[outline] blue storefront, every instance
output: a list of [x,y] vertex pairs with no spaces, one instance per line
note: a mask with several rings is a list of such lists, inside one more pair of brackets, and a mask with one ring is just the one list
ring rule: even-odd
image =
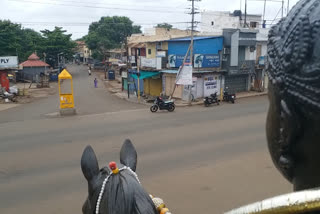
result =
[[[193,67],[194,65],[193,74],[192,97],[196,98],[200,98],[211,94],[216,92],[219,96],[224,84],[223,71],[221,67],[222,62],[223,38],[222,36],[218,36],[214,37],[194,37],[194,45],[193,58],[194,60]],[[173,39],[168,41],[168,62],[169,68],[179,68],[182,64],[187,51],[189,47],[191,40],[190,36],[186,38]],[[165,87],[166,95],[170,91],[169,89],[173,87],[175,76],[171,75],[164,72],[165,83]],[[185,99],[183,89],[181,89],[176,97],[179,98]],[[189,56],[186,62],[190,62],[190,58]]]
[[[221,68],[221,52],[223,49],[223,37],[217,36],[219,37],[194,37],[194,68]],[[173,39],[168,41],[168,63],[170,68],[177,68],[181,66],[186,53],[190,44],[191,38],[187,38]],[[187,62],[190,62],[190,57],[188,57]]]

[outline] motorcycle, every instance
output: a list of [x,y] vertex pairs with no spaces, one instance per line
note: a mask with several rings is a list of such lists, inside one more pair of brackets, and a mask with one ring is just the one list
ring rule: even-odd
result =
[[[223,97],[223,101],[228,102],[230,102],[234,104],[235,103],[236,95],[235,93],[229,93],[228,91],[224,91]],[[227,87],[226,89],[228,89]]]
[[157,97],[155,101],[154,100],[154,104],[150,107],[150,111],[154,113],[155,111],[156,113],[159,109],[162,110],[168,110],[169,112],[173,112],[175,110],[175,106],[174,101],[170,100],[168,101],[164,101],[162,97]]
[[91,74],[91,70],[89,68],[88,73],[90,77]]
[[211,94],[209,97],[205,97],[203,101],[204,101],[204,105],[207,107],[211,105],[211,104],[215,104],[215,102],[218,106],[220,104],[217,96],[217,93],[213,93],[215,94]]

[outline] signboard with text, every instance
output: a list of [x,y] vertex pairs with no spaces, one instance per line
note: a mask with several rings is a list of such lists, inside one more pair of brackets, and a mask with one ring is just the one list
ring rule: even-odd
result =
[[0,57],[0,70],[3,69],[17,69],[18,67],[18,57],[16,56],[7,56],[3,57]]
[[[213,68],[220,67],[220,55],[218,54],[195,54],[194,57],[194,68]],[[183,55],[175,55],[171,54],[173,55],[169,55],[168,59],[169,63],[169,67],[173,68],[177,68],[181,66],[183,62],[185,56]],[[190,57],[189,55],[186,61],[186,62],[190,62]]]
[[219,76],[215,75],[209,75],[204,77],[204,96],[210,96],[212,94],[217,93],[219,96],[220,92],[220,85]]
[[[176,68],[180,67],[183,63],[183,62],[185,55],[175,55],[173,54],[168,56],[169,67],[172,68]],[[188,56],[186,62],[187,63],[191,62],[190,61],[190,56]]]
[[220,67],[220,55],[216,54],[195,54],[194,57],[194,67],[197,68],[205,68]]

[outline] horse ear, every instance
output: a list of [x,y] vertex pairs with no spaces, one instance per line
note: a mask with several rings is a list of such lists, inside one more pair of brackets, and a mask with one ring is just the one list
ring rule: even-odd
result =
[[96,156],[94,151],[91,146],[87,146],[84,151],[82,155],[81,162],[81,168],[84,175],[87,180],[87,181],[91,181],[94,177],[98,176],[99,172],[99,168]]
[[134,171],[136,171],[137,159],[137,153],[131,141],[127,139],[123,144],[123,145],[120,152],[120,163],[131,168]]

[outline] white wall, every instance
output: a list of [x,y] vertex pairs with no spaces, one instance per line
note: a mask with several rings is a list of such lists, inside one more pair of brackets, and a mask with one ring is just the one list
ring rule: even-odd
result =
[[256,60],[256,50],[253,52],[250,51],[250,47],[246,47],[245,52],[245,60]]
[[[222,29],[227,28],[239,28],[240,26],[239,17],[234,17],[229,15],[229,12],[228,12],[206,11],[208,12],[201,12],[201,31],[204,32],[211,32],[215,33],[220,32],[222,33]],[[212,22],[214,22],[214,25],[212,25]]]
[[[205,11],[201,12],[201,25],[200,23],[202,33],[207,33],[209,32],[215,34],[222,34],[222,29],[229,28],[235,29],[237,28],[241,28],[240,17],[236,16],[232,16],[234,15],[229,13],[231,12],[219,11]],[[247,23],[250,27],[250,22],[256,22],[258,23],[257,28],[260,28],[262,23],[261,16],[257,16],[248,14],[250,15],[247,15]],[[242,23],[244,20],[244,14],[242,17]],[[214,25],[212,25],[212,22],[214,22]]]

